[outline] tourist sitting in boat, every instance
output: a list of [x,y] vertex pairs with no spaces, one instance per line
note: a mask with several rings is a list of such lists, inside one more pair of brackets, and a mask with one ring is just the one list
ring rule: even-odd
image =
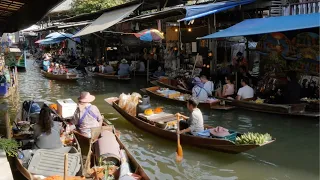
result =
[[283,93],[284,97],[285,104],[296,104],[300,102],[300,95],[301,87],[299,83],[298,82],[296,74],[294,71],[289,71],[287,74],[287,78],[288,82],[287,86]]
[[48,107],[43,107],[40,112],[38,123],[34,125],[33,130],[34,128],[34,149],[54,149],[59,148],[63,146],[61,141],[60,139],[60,135],[62,131],[62,128],[60,123],[56,121],[53,121],[53,117],[52,117],[50,108]]
[[95,96],[92,95],[88,92],[81,92],[80,96],[78,99],[78,107],[74,115],[73,122],[73,123],[77,128],[80,132],[80,133],[89,138],[91,137],[91,132],[90,128],[92,128],[102,126],[103,121],[103,117],[100,113],[99,109],[94,105],[90,104],[95,100]]
[[204,85],[204,90],[207,92],[208,96],[212,96],[212,92],[214,91],[214,85],[212,81],[209,81],[205,75],[202,75],[200,78],[201,81]]
[[254,91],[252,87],[248,86],[249,81],[248,78],[243,78],[241,81],[241,83],[242,87],[238,90],[237,97],[236,99],[239,100],[249,100],[253,98],[254,96]]
[[233,83],[232,82],[233,79],[232,76],[229,76],[225,77],[225,83],[227,84],[223,85],[222,91],[221,93],[221,88],[217,89],[216,94],[215,96],[218,97],[224,97],[222,98],[232,97],[234,94],[235,88]]
[[104,69],[103,73],[109,74],[114,72],[114,70],[112,66],[111,66],[109,62],[107,62],[104,67]]
[[119,66],[118,75],[122,76],[126,76],[129,75],[130,71],[130,67],[127,60],[123,59],[122,59],[120,64]]
[[181,134],[185,133],[189,133],[193,135],[197,135],[197,133],[202,132],[204,129],[203,116],[201,110],[198,108],[197,107],[199,103],[197,99],[198,98],[189,98],[191,99],[187,100],[187,107],[191,114],[190,115],[188,120],[183,120],[179,121],[180,133]]
[[69,71],[68,70],[65,66],[61,64],[59,67],[59,74],[65,74]]
[[200,101],[206,101],[208,98],[208,94],[204,88],[204,84],[201,81],[199,77],[195,77],[193,81],[191,82],[195,85],[194,86],[192,89],[192,95],[193,97],[198,99]]
[[47,71],[47,72],[52,73],[54,68],[55,68],[55,66],[53,62],[51,62],[49,67]]
[[56,62],[55,67],[52,72],[54,74],[59,74],[60,70],[60,68],[58,67],[60,67],[58,63],[57,64]]
[[178,77],[177,80],[177,88],[185,90],[189,90],[187,83],[185,82],[183,78]]
[[156,71],[153,73],[153,77],[158,78],[165,75],[165,73],[162,69],[160,65],[157,70],[158,71]]

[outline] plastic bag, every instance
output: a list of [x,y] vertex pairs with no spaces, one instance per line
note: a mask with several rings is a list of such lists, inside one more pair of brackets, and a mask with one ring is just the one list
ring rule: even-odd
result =
[[135,92],[131,94],[131,99],[133,103],[134,101],[135,105],[138,105],[140,97],[141,98],[143,97],[138,93]]
[[137,103],[136,105],[133,101],[129,101],[131,102],[128,102],[126,107],[125,110],[127,113],[133,116],[136,116],[136,111]]
[[129,95],[127,95],[123,93],[119,96],[119,107],[125,110],[128,103],[131,99],[131,96]]

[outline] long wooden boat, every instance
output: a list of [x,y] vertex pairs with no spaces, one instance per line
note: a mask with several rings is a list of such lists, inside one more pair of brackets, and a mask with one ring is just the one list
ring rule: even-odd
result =
[[[182,105],[186,105],[186,100],[182,100],[177,98],[172,98],[166,97],[157,92],[160,88],[159,86],[155,86],[153,87],[152,87],[141,89],[141,91],[148,94],[148,95],[156,98],[167,102],[176,103]],[[200,102],[198,106],[200,108],[210,109],[221,110],[231,110],[235,108],[234,106],[226,105],[220,105],[220,101],[209,103],[211,102]],[[180,91],[178,90],[177,90],[178,92]]]
[[97,77],[110,80],[123,81],[127,81],[131,80],[130,75],[126,76],[122,76],[116,75],[116,72],[108,73],[110,74],[103,73],[99,73],[90,71],[89,68],[90,67],[87,67],[85,68],[88,75],[93,77]]
[[260,103],[256,103],[253,101],[242,101],[230,99],[223,98],[219,98],[220,100],[225,101],[225,105],[226,104],[253,111],[269,113],[276,114],[288,115],[295,116],[299,116],[312,117],[316,118],[320,116],[320,113],[318,112],[305,111],[306,104],[300,103],[302,104],[276,104]]
[[13,54],[14,54],[14,55],[16,59],[15,66],[16,66],[18,70],[25,71],[26,69],[26,53],[25,51],[21,52],[22,51],[18,48],[12,47],[13,48],[9,48],[9,52]]
[[[90,153],[88,147],[91,147],[92,143],[94,143],[98,137],[102,129],[103,130],[108,130],[114,133],[116,139],[120,146],[120,149],[124,149],[129,159],[130,166],[134,171],[134,173],[141,176],[141,180],[150,180],[150,179],[142,167],[124,145],[119,138],[120,134],[119,132],[116,132],[113,126],[107,125],[106,126],[105,122],[101,128],[92,128],[93,133],[90,134],[94,134],[92,138],[91,139],[84,136],[76,131],[74,133],[78,140],[83,154]],[[86,162],[88,163],[90,160],[90,159]]]
[[75,81],[81,78],[76,74],[60,74],[56,75],[45,71],[41,70],[41,74],[45,77],[52,80],[65,81]]
[[[275,139],[272,140],[264,144],[260,145],[253,145],[249,144],[245,145],[236,145],[234,142],[227,140],[215,138],[206,138],[202,137],[183,134],[181,134],[180,137],[182,144],[190,145],[196,147],[202,148],[219,151],[228,153],[235,154],[243,152],[263,146],[271,143],[275,141]],[[136,126],[141,129],[150,133],[169,140],[175,141],[177,140],[177,136],[175,130],[174,132],[172,131],[166,130],[151,124],[143,120],[129,114],[118,106],[118,101],[112,101],[112,102],[106,99],[107,103],[112,103],[113,108],[117,110],[123,117]],[[236,135],[240,136],[241,134]]]
[[151,84],[153,84],[157,86],[165,87],[173,90],[177,90],[184,93],[191,94],[192,94],[192,91],[178,88],[177,85],[177,80],[173,79],[165,79],[163,78],[155,81],[151,81]]

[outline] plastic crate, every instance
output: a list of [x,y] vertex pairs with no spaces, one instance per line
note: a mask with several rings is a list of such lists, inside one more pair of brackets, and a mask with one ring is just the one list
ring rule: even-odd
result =
[[237,136],[237,132],[235,131],[233,131],[229,130],[229,132],[230,134],[226,136],[222,137],[218,136],[214,136],[212,135],[213,138],[225,139],[230,141],[234,141],[235,142]]

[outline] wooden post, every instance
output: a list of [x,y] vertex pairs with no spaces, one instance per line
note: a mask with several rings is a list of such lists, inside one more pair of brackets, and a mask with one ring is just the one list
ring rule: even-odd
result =
[[0,104],[0,110],[2,115],[3,113],[3,120],[5,124],[6,134],[5,133],[6,137],[6,138],[10,139],[11,137],[11,127],[9,115],[8,110],[8,105],[7,103],[4,103]]

